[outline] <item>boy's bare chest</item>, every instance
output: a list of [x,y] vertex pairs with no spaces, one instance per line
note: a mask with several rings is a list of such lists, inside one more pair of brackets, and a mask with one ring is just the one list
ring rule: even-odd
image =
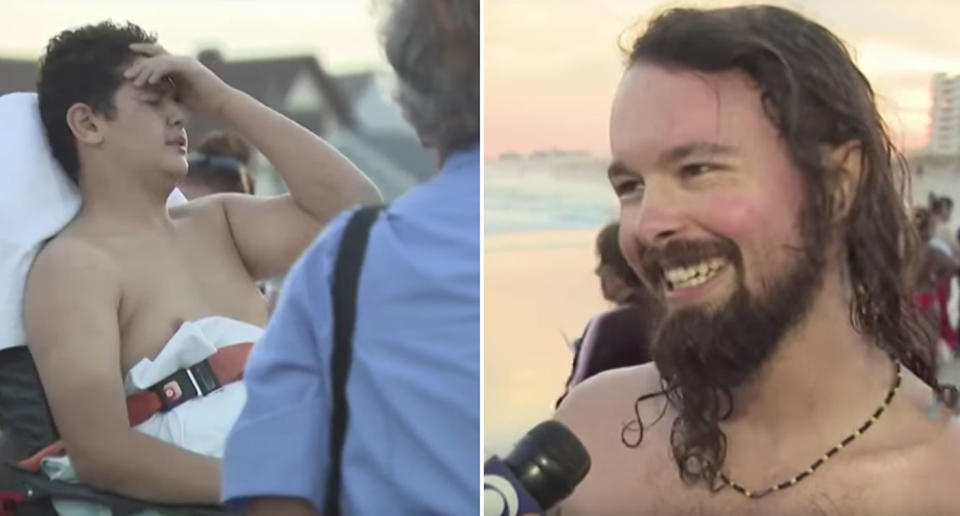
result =
[[234,250],[214,241],[205,243],[188,240],[184,242],[154,242],[149,240],[117,249],[115,258],[121,265],[121,301],[119,313],[122,364],[124,373],[142,358],[156,356],[182,322],[216,315],[229,317],[261,326],[266,324],[267,315],[265,301]]

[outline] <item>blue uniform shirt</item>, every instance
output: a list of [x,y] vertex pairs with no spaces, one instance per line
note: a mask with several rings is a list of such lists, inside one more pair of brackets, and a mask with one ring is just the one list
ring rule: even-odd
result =
[[[373,226],[359,284],[353,362],[346,392],[350,413],[344,450],[342,513],[360,515],[412,514],[421,515],[475,515],[480,504],[480,204],[479,147],[450,155],[438,175],[394,202]],[[332,273],[349,212],[338,216],[306,251],[288,276],[280,301],[261,341],[255,346],[245,373],[249,399],[229,437],[224,458],[224,500],[242,504],[243,498],[280,496],[305,498],[322,510],[329,467],[329,444],[331,419]]]

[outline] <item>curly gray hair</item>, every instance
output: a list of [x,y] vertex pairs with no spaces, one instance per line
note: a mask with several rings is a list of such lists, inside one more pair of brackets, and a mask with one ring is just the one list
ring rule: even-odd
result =
[[393,0],[391,13],[382,28],[382,36],[387,58],[398,76],[397,100],[425,146],[439,149],[444,152],[473,145],[479,140],[480,112],[480,23],[479,0]]

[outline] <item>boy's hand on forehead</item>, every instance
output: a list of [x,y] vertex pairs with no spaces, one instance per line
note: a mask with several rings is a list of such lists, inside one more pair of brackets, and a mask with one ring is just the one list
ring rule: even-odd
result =
[[207,115],[217,116],[221,114],[232,89],[211,71],[193,57],[171,55],[159,45],[142,43],[134,43],[129,46],[132,51],[144,57],[138,60],[124,72],[124,77],[132,82],[137,87],[163,87],[164,82],[172,82],[175,95],[179,96],[181,102],[191,111]]

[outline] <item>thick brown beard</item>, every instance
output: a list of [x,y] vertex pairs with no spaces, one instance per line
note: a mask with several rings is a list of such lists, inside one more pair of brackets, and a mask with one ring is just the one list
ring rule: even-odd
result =
[[[746,383],[771,356],[787,331],[802,321],[809,311],[816,293],[822,285],[825,266],[823,247],[806,244],[788,272],[757,295],[752,293],[745,286],[741,257],[734,243],[723,240],[706,244],[689,242],[680,244],[684,249],[681,253],[711,253],[717,257],[717,251],[735,267],[737,282],[736,290],[722,306],[709,311],[697,308],[682,309],[669,314],[656,333],[651,350],[653,358],[661,375],[667,400],[678,413],[671,430],[671,448],[682,479],[690,484],[702,480],[713,488],[725,458],[726,438],[719,425],[733,410],[732,389]],[[670,246],[663,250],[669,254]]]

